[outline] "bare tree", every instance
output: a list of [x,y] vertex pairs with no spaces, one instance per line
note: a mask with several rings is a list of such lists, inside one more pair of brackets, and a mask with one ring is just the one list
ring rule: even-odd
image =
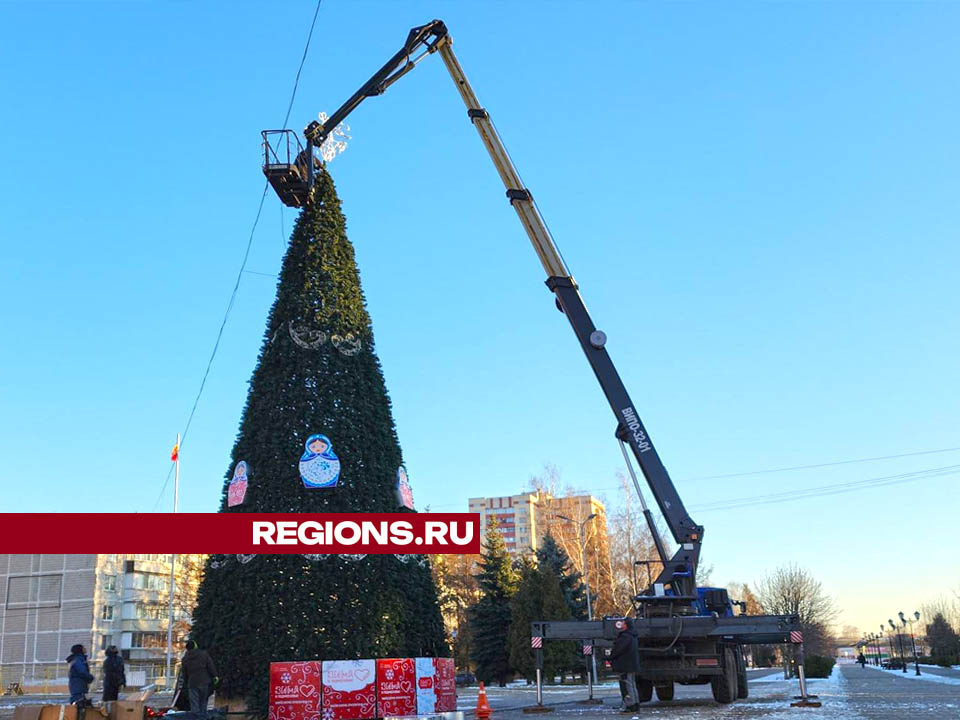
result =
[[[610,517],[610,554],[614,609],[617,614],[626,614],[632,607],[632,598],[648,587],[650,579],[656,577],[663,567],[658,561],[656,548],[634,494],[635,490],[624,474],[618,473],[617,478],[620,489],[620,506]],[[635,566],[638,561],[652,561],[650,565]]]
[[832,651],[833,640],[830,629],[840,613],[834,602],[824,591],[821,584],[809,571],[792,563],[776,569],[769,575],[763,577],[756,585],[756,595],[765,612],[773,614],[798,614],[804,634],[805,647],[810,655],[829,655]]

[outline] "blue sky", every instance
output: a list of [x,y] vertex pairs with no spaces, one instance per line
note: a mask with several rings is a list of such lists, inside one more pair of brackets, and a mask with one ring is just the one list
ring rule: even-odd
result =
[[[960,7],[943,3],[375,3],[325,0],[291,117],[294,129],[335,108],[398,48],[410,27],[439,16],[448,22],[461,62],[542,209],[658,449],[695,519],[707,526],[704,553],[717,581],[749,581],[791,559],[813,570],[844,608],[843,621],[866,628],[960,584],[960,563],[945,554],[958,513],[957,474],[802,501],[696,513],[711,502],[957,465],[960,452],[712,480],[694,478],[958,446],[957,224],[960,106],[955,35]],[[259,130],[281,124],[313,8],[313,2],[281,3],[3,3],[0,8],[2,254],[0,259],[3,509],[9,511],[149,511],[171,507],[170,490],[158,500],[174,438],[186,421],[230,294],[260,197]],[[439,59],[431,58],[389,92],[353,113],[349,150],[330,165],[343,201],[416,500],[439,510],[465,510],[468,496],[518,493],[547,462],[561,467],[564,481],[615,500],[615,474],[622,466],[610,412],[563,316],[555,310],[540,268]],[[293,215],[270,195],[252,246],[246,274],[182,455],[181,509],[212,512],[216,506]]]

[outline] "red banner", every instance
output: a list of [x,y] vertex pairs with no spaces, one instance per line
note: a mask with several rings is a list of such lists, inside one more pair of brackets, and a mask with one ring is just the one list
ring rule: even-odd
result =
[[190,513],[112,514],[46,513],[0,514],[0,553],[110,553],[297,554],[479,554],[481,549],[479,513],[394,513],[316,514]]
[[270,663],[269,720],[317,720],[321,715],[321,661],[316,661]]
[[367,660],[344,660],[322,661],[323,679],[322,714],[323,720],[372,720],[376,715],[376,664],[373,659]]
[[414,659],[410,658],[377,659],[377,717],[404,717],[417,715],[416,674]]

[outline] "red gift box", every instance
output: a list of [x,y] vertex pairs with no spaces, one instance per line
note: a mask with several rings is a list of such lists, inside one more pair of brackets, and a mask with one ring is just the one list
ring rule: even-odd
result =
[[417,684],[417,713],[422,715],[443,712],[452,712],[456,710],[456,697],[455,668],[453,659],[447,658],[415,658]]
[[323,661],[322,666],[323,673],[322,720],[373,720],[376,716],[376,661],[370,660],[338,661]]
[[286,662],[270,663],[269,720],[317,720],[321,714],[321,663],[317,661],[306,661],[302,662]]
[[400,659],[377,659],[377,717],[397,717],[417,715],[416,680],[416,673],[414,660],[410,657]]

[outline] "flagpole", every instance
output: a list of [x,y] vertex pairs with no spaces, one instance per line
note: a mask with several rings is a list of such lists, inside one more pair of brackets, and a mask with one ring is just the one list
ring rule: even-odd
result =
[[[169,617],[167,639],[166,666],[165,671],[165,685],[170,682],[171,676],[172,647],[174,616],[174,603],[175,573],[177,554],[171,554],[171,558],[169,606]],[[178,432],[175,450],[175,470],[174,503],[173,512],[177,514],[178,506],[179,478],[180,474],[179,449],[181,437]]]

